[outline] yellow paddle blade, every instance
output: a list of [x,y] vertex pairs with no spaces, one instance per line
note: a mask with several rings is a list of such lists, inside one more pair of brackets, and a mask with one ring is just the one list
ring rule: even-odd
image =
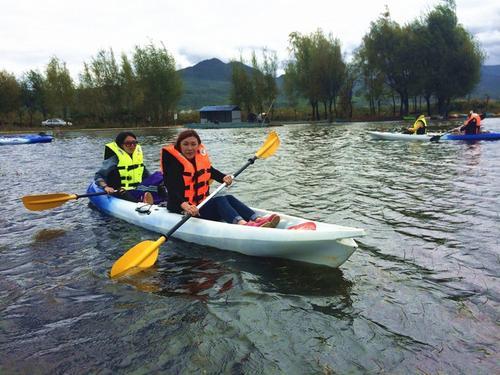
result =
[[77,199],[77,194],[55,193],[53,194],[31,195],[22,197],[23,205],[28,209],[34,211],[38,211],[57,207],[68,201],[73,199]]
[[255,155],[258,158],[266,158],[273,155],[278,148],[280,144],[280,140],[276,132],[275,131],[271,131],[263,146],[259,149]]
[[156,261],[158,257],[159,247],[168,239],[164,236],[162,236],[156,241],[151,241],[149,240],[143,241],[130,249],[113,264],[110,274],[111,278],[119,277],[128,271],[136,267],[142,268],[142,269],[151,267]]

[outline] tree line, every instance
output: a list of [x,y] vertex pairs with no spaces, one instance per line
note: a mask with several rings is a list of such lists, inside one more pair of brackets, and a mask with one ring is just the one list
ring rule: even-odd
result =
[[[485,55],[477,41],[457,20],[455,1],[445,0],[422,17],[402,26],[393,20],[387,8],[370,26],[360,45],[354,52],[352,61],[347,62],[339,39],[319,30],[306,36],[295,31],[289,37],[290,59],[282,64],[285,71],[283,90],[289,108],[296,109],[305,103],[310,109],[312,120],[343,118],[352,118],[356,98],[363,98],[371,116],[380,116],[383,109],[392,108],[392,116],[409,114],[411,108],[431,114],[435,112],[447,116],[452,100],[468,95],[479,81],[480,71]],[[122,53],[117,62],[113,49],[101,50],[85,64],[78,83],[73,82],[65,63],[55,57],[51,58],[44,72],[30,70],[19,79],[4,70],[0,72],[0,124],[7,121],[33,125],[41,118],[56,117],[70,118],[80,123],[105,124],[170,124],[182,94],[182,80],[175,68],[175,60],[162,43],[159,47],[151,43],[143,47],[136,46],[131,57]],[[232,64],[230,100],[248,114],[265,112],[280,94],[276,82],[278,66],[277,54],[263,49],[261,59],[253,52],[250,63],[252,72],[246,70],[243,64]],[[240,55],[239,62],[246,63]]]
[[79,77],[79,83],[75,84],[65,64],[56,57],[51,58],[44,72],[30,70],[19,79],[5,71],[0,71],[0,122],[10,114],[16,113],[16,122],[33,125],[35,114],[44,118],[58,117],[96,124],[136,124],[141,123],[166,124],[172,117],[182,94],[182,81],[176,71],[175,61],[163,45],[158,47],[150,43],[144,47],[136,46],[131,59],[123,52],[118,62],[112,49],[99,51],[89,62],[85,62],[83,70]]
[[[284,90],[289,107],[296,108],[300,101],[306,101],[311,110],[311,119],[316,120],[323,118],[330,121],[336,117],[352,118],[354,94],[365,99],[371,116],[380,116],[382,105],[392,107],[392,115],[408,115],[412,101],[413,108],[431,115],[433,110],[446,117],[453,99],[466,96],[480,80],[480,69],[485,57],[484,53],[475,38],[457,22],[455,1],[446,0],[421,18],[403,26],[392,20],[387,8],[376,21],[372,22],[360,45],[355,51],[351,62],[347,63],[341,48],[340,40],[319,30],[306,36],[296,32],[290,34],[289,41],[290,60],[285,63]],[[262,101],[259,86],[261,76],[270,78],[276,75],[276,71],[266,71],[253,64],[256,74],[250,75],[242,71],[233,72],[232,83],[233,87],[232,98],[235,104],[241,105],[248,110],[260,110]],[[277,92],[276,86],[267,87],[269,102],[277,97],[270,94]],[[273,70],[277,65],[270,65]],[[426,106],[419,105],[423,101]],[[255,98],[253,102],[248,97]]]

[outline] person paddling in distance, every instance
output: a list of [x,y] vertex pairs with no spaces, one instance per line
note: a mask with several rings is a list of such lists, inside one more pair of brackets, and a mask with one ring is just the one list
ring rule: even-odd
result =
[[151,175],[143,163],[143,155],[141,146],[138,143],[137,138],[133,132],[121,132],[116,137],[115,141],[108,143],[105,147],[104,160],[101,167],[96,173],[94,179],[97,185],[104,189],[108,193],[125,200],[135,202],[142,201],[149,204],[153,204],[153,195],[149,192],[136,192],[134,189],[146,178]]
[[479,134],[481,131],[481,116],[473,111],[474,110],[471,110],[468,115],[467,119],[465,120],[463,125],[452,130],[454,131],[463,133],[468,135],[471,134]]
[[233,181],[232,176],[224,174],[212,166],[206,149],[202,143],[198,133],[194,130],[184,130],[178,136],[175,144],[164,146],[161,151],[161,166],[168,195],[167,210],[178,213],[185,212],[192,216],[198,216],[204,219],[217,221],[222,220],[229,223],[260,227],[276,227],[280,219],[278,215],[274,214],[264,217],[260,217],[251,209],[232,195],[217,196],[211,199],[199,211],[196,206],[209,196],[209,184],[211,179],[230,186]]
[[425,134],[427,129],[427,125],[426,121],[425,116],[424,114],[420,114],[417,118],[412,127],[411,128],[407,128],[405,131],[406,134]]

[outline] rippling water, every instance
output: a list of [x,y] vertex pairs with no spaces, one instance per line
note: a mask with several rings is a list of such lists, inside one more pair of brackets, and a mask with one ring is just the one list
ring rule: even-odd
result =
[[[358,240],[360,247],[339,270],[291,261],[250,257],[172,240],[162,247],[157,265],[146,272],[115,282],[108,278],[109,268],[129,248],[143,239],[156,239],[157,235],[106,216],[88,207],[86,200],[71,201],[51,211],[28,212],[18,198],[28,194],[55,192],[83,193],[101,161],[104,144],[114,138],[115,132],[75,132],[60,134],[52,144],[2,146],[0,157],[1,194],[0,245],[0,373],[200,373],[431,373],[498,374],[499,313],[500,142],[475,142],[408,143],[370,140],[365,130],[391,130],[395,123],[330,125],[326,126],[296,125],[275,128],[283,142],[275,157],[258,161],[242,174],[232,193],[251,205],[336,224],[366,228],[367,236]],[[199,131],[216,167],[228,173],[238,170],[266,139],[267,129],[227,129]],[[179,129],[138,131],[150,170],[158,166],[160,146],[174,139]],[[486,119],[485,128],[500,131],[499,119]]]

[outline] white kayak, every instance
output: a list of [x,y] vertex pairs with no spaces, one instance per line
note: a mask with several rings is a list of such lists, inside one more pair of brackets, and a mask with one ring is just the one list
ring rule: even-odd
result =
[[368,134],[374,139],[388,140],[411,141],[430,141],[431,137],[437,135],[441,135],[437,133],[417,134],[411,134],[395,133],[387,132],[369,131]]
[[[312,221],[279,213],[281,219],[279,225],[275,228],[253,227],[206,220],[198,218],[191,218],[174,233],[172,237],[188,242],[220,249],[233,251],[252,256],[282,258],[329,266],[336,268],[345,262],[353,253],[356,249],[357,245],[353,238],[366,235],[362,229]],[[135,203],[105,195],[90,197],[91,203],[101,211],[109,215],[157,233],[164,234],[182,219],[182,215],[169,212],[165,207],[156,205],[149,206],[143,203]],[[305,223],[315,223],[303,225],[306,227],[310,225],[315,226],[315,230],[298,229],[292,230],[287,228]],[[93,183],[88,187],[88,193],[103,191]],[[267,215],[272,212],[259,209],[253,209],[260,215]]]

